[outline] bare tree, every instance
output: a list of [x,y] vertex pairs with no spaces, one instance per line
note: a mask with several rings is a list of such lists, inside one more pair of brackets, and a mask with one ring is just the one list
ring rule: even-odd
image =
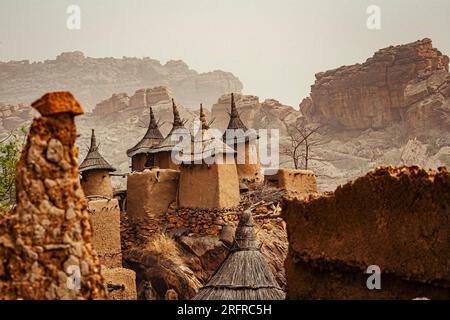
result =
[[324,127],[321,125],[310,125],[303,121],[297,121],[295,124],[289,125],[285,123],[288,132],[289,144],[283,148],[282,153],[290,157],[294,165],[294,169],[303,169],[308,170],[310,167],[310,161],[315,160],[321,162],[327,161],[319,156],[315,153],[315,148],[328,142],[323,139],[319,132]]

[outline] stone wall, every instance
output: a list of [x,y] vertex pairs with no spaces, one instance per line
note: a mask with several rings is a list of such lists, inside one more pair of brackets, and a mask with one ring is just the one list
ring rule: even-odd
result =
[[93,200],[88,202],[88,210],[90,214],[93,230],[93,236],[92,243],[93,247],[100,259],[101,264],[109,268],[121,267],[122,265],[121,243],[120,234],[120,212],[118,202],[116,199],[104,200]]
[[236,166],[235,164],[219,164],[215,163],[211,165],[204,164],[184,165],[181,170],[180,177],[178,197],[178,207],[199,208],[230,208],[238,206],[240,200],[239,189],[239,185]]
[[[69,92],[48,93],[32,105],[43,115],[34,120],[28,134],[27,141],[16,169],[16,184],[17,206],[14,212],[6,214],[0,225],[0,256],[2,261],[0,271],[0,299],[101,299],[106,298],[102,277],[100,273],[100,262],[92,248],[92,230],[85,198],[78,177],[77,149],[75,145],[77,134],[74,116],[84,113],[82,108]],[[80,287],[78,291],[70,278],[78,271],[80,275]]]
[[[334,193],[322,197],[316,196],[308,200],[287,200],[282,213],[287,223],[289,246],[288,257],[286,261],[288,289],[288,299],[326,299],[330,298],[343,299],[347,298],[370,299],[384,298],[397,299],[410,299],[423,296],[435,299],[450,299],[450,244],[448,240],[450,232],[449,208],[450,200],[450,174],[444,167],[438,171],[426,171],[417,167],[403,167],[399,168],[383,167],[337,189]],[[369,265],[378,265],[381,270],[382,290],[368,290],[365,284],[369,275],[364,274]]]
[[84,192],[86,196],[97,196],[95,195],[104,196],[112,199],[113,193],[111,181],[111,178],[108,171],[102,170],[91,170],[82,174],[81,184]]

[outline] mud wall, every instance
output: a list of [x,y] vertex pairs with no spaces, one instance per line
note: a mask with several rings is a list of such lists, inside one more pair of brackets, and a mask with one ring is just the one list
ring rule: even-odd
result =
[[115,198],[110,200],[97,200],[88,202],[88,211],[89,211],[93,228],[93,236],[92,243],[93,247],[100,259],[101,264],[109,268],[121,267],[122,265],[121,243],[120,234],[120,212],[118,202]]
[[84,192],[86,196],[98,195],[107,197],[112,199],[113,193],[111,179],[109,175],[108,171],[102,170],[92,170],[87,172],[82,175],[81,184]]
[[171,152],[170,151],[166,151],[164,152],[160,152],[155,154],[155,166],[160,168],[162,169],[166,169],[179,170],[180,166],[172,162],[171,156]]
[[[404,168],[380,168],[337,189],[333,194],[308,200],[287,200],[284,205],[283,216],[287,223],[289,251],[286,263],[289,300],[306,298],[321,299],[334,298],[338,299],[353,298],[370,299],[385,298],[408,299],[423,296],[434,298],[450,298],[450,244],[449,240],[450,230],[449,210],[450,198],[450,175],[446,168],[435,171],[426,171],[416,167]],[[369,265],[378,265],[381,270],[382,290],[368,290],[365,281],[369,276],[365,272]]]
[[245,159],[245,163],[240,164],[239,158],[236,154],[236,164],[238,176],[240,182],[251,182],[260,181],[262,178],[260,171],[259,157],[257,151],[257,146],[255,146],[256,150],[255,151],[255,155],[251,155],[251,146],[247,143],[245,143]]
[[155,169],[149,170],[147,169],[142,172],[135,172],[128,175],[127,186],[127,214],[131,223],[138,224],[146,223],[147,227],[155,231],[160,230],[164,227],[167,210],[170,204],[176,200],[178,186],[179,172],[174,170],[166,169]]
[[217,208],[230,208],[235,207],[239,204],[240,198],[236,164],[215,164],[209,165],[205,164],[183,165],[181,169],[178,198],[178,203],[179,207],[196,208],[206,208],[210,209]]

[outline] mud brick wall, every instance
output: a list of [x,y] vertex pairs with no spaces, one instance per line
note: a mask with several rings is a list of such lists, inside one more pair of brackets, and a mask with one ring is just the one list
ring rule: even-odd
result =
[[109,300],[137,300],[136,281],[136,273],[130,269],[120,268],[102,268],[102,274],[105,280],[106,287]]
[[287,190],[290,194],[295,195],[301,196],[310,194],[317,193],[317,185],[316,178],[314,172],[309,170],[287,169],[279,169],[276,174],[270,175],[265,176],[265,183],[281,189]]
[[154,169],[141,172],[132,173],[128,175],[127,188],[127,214],[129,222],[137,226],[141,226],[145,227],[149,230],[155,232],[161,229],[165,224],[165,219],[169,205],[176,200],[178,185],[179,172],[174,170],[166,169]]
[[90,214],[93,231],[93,236],[92,243],[93,247],[100,259],[101,264],[109,268],[122,267],[121,241],[120,236],[120,212],[118,202],[116,199],[104,199],[100,200],[88,201],[88,210]]
[[[444,167],[436,171],[426,171],[417,167],[407,167],[397,168],[383,167],[339,188],[332,194],[321,197],[316,196],[306,200],[287,200],[284,205],[283,215],[287,225],[289,244],[289,253],[286,261],[288,292],[288,299],[319,298],[360,298],[364,299],[391,298],[409,299],[424,296],[431,298],[450,298],[450,173]],[[368,290],[365,285],[369,275],[363,274],[369,265],[378,265],[381,269],[382,290]]]
[[81,185],[86,196],[93,196],[98,195],[107,197],[112,198],[113,194],[111,179],[108,171],[104,170],[91,170],[82,174]]
[[232,208],[238,206],[240,201],[239,187],[239,183],[236,166],[235,164],[219,164],[215,163],[211,165],[203,164],[183,165],[181,169],[178,197],[178,203],[179,207],[196,208],[205,208],[209,209],[220,208]]

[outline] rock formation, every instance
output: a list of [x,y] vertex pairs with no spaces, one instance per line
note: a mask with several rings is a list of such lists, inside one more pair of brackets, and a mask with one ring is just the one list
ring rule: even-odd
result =
[[[40,92],[70,89],[89,110],[99,101],[106,98],[116,92],[131,92],[140,87],[150,87],[163,85],[171,87],[179,101],[186,106],[191,107],[197,106],[201,102],[211,106],[219,95],[229,92],[240,92],[243,84],[231,73],[217,70],[212,72],[199,73],[191,69],[182,61],[169,61],[163,65],[158,61],[148,58],[95,58],[85,57],[81,51],[62,53],[53,60],[47,60],[43,62],[16,61],[0,62],[0,81],[2,85],[0,89],[0,101],[7,103],[28,103]],[[70,69],[70,77],[68,73]]]
[[48,93],[32,105],[43,115],[34,120],[29,131],[27,142],[17,167],[16,181],[17,205],[15,212],[2,216],[0,227],[0,299],[101,299],[106,297],[98,257],[94,254],[91,243],[92,230],[86,202],[78,177],[78,149],[74,146],[77,135],[74,117],[83,113],[82,108],[69,92]]
[[[289,299],[411,299],[417,297],[427,297],[433,299],[448,299],[450,295],[450,245],[449,241],[450,229],[449,211],[450,197],[450,173],[444,168],[426,171],[417,167],[382,167],[339,188],[333,193],[322,196],[314,196],[306,200],[287,200],[283,209],[283,215],[287,225],[289,244],[289,249],[286,267]],[[370,274],[365,274],[368,266],[377,265],[381,270],[381,290],[369,290],[365,283]]]
[[311,96],[303,100],[300,106],[302,112],[309,120],[346,129],[353,129],[384,128],[400,122],[406,122],[411,131],[415,133],[435,127],[450,131],[450,76],[448,72],[449,58],[433,47],[430,39],[424,39],[413,43],[385,48],[378,51],[364,63],[346,66],[316,74],[316,80],[311,89]]
[[[290,106],[284,105],[274,99],[266,99],[262,104],[257,96],[249,95],[235,94],[235,102],[242,122],[245,123],[248,128],[259,129],[270,129],[272,128],[280,130],[280,135],[286,135],[286,125],[289,124],[294,123],[301,117],[301,113]],[[225,94],[220,97],[212,107],[211,112],[211,119],[215,119],[212,125],[222,131],[226,130],[229,120],[229,116],[231,101],[231,94]]]

